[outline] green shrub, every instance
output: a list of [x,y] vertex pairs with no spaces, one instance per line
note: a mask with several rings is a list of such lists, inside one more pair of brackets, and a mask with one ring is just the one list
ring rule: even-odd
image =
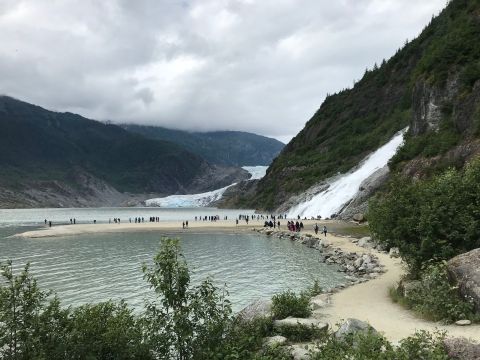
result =
[[423,264],[431,260],[446,260],[458,254],[480,247],[480,179],[480,157],[468,164],[465,170],[459,170],[451,169],[428,180],[419,180],[415,181],[402,177],[398,177],[392,180],[386,192],[378,195],[372,199],[369,205],[369,226],[374,238],[389,247],[398,247],[403,259],[409,267],[411,275],[418,274]]
[[449,359],[442,342],[444,335],[439,333],[433,334],[421,331],[401,341],[398,347],[394,347],[386,338],[375,332],[351,334],[342,339],[337,339],[332,334],[324,339],[326,340],[318,344],[318,349],[310,352],[310,360],[317,360],[391,360],[445,360]]
[[446,265],[443,263],[432,264],[424,269],[421,274],[419,286],[415,286],[407,293],[405,297],[397,291],[392,290],[391,293],[396,301],[419,313],[423,317],[435,321],[442,320],[448,322],[453,322],[462,319],[466,319],[475,320],[474,305],[470,299],[465,299],[461,297],[456,287],[450,285]]
[[312,298],[313,297],[322,294],[323,291],[318,280],[314,280],[313,286],[308,289],[308,292]]
[[285,325],[280,328],[276,333],[285,337],[290,341],[295,342],[309,342],[314,340],[318,340],[326,335],[326,331],[318,328],[312,325],[310,326],[299,324],[294,325]]
[[307,292],[303,292],[298,295],[291,290],[287,290],[282,293],[274,295],[272,298],[272,313],[275,319],[283,319],[290,316],[294,317],[305,318],[309,317],[312,312],[310,305],[310,294]]

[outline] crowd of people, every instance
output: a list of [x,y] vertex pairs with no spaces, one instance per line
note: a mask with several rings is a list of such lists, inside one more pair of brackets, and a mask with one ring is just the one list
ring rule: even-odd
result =
[[[258,220],[256,221],[264,220],[264,227],[276,228],[280,229],[281,223],[279,220],[287,219],[287,214],[274,215],[256,214],[240,214],[236,219],[236,225],[239,225],[239,221],[245,221],[247,225],[250,220]],[[291,220],[287,221],[287,230],[294,232],[299,232],[304,230],[304,225],[299,215],[296,221]],[[220,215],[202,215],[200,216],[195,216],[195,221],[208,221],[215,222],[221,219]],[[145,223],[145,217],[136,217],[134,218],[129,218],[129,223]],[[156,216],[152,216],[148,218],[148,222],[153,223],[160,223],[160,217]],[[121,219],[116,217],[112,219],[114,224],[121,224]],[[182,229],[188,229],[188,220],[182,222]],[[52,221],[45,219],[44,222],[46,226],[52,227]],[[320,230],[318,224],[315,224],[313,228],[316,235]],[[321,232],[325,236],[327,236],[327,227],[324,225]],[[75,225],[77,222],[76,218],[70,218],[70,224]],[[228,216],[223,216],[223,220],[228,220]],[[111,217],[109,220],[109,224],[113,223]],[[92,223],[96,224],[96,219],[94,219]]]

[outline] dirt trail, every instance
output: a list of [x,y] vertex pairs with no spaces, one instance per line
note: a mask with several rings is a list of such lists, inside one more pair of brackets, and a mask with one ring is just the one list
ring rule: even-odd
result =
[[332,295],[332,305],[321,311],[327,321],[333,326],[340,323],[342,319],[353,318],[369,322],[374,328],[381,332],[390,340],[395,342],[412,334],[417,330],[435,331],[435,329],[447,331],[449,337],[464,337],[480,341],[480,325],[474,325],[463,327],[426,321],[415,317],[413,313],[392,302],[389,296],[389,288],[397,283],[404,271],[400,260],[392,258],[387,254],[381,253],[375,250],[368,250],[352,243],[348,238],[329,236],[329,240],[333,246],[350,251],[369,253],[376,255],[385,267],[386,273],[373,280],[353,286]]

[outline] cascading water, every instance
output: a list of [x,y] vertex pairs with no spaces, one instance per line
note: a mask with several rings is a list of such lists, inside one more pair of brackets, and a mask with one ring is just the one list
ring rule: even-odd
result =
[[395,154],[397,150],[403,143],[403,137],[408,128],[397,133],[390,141],[365,158],[356,170],[350,172],[332,181],[329,185],[327,189],[319,193],[306,202],[300,203],[289,210],[287,216],[293,218],[298,216],[310,218],[320,216],[323,218],[329,217],[333,214],[338,213],[347,202],[354,198],[357,193],[362,182],[373,174],[378,170],[384,167]]

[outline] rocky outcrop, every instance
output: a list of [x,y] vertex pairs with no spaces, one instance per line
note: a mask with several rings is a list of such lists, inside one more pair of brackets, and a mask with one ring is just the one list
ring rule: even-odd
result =
[[460,292],[463,296],[472,299],[475,305],[476,311],[480,314],[480,248],[468,252],[457,256],[448,261],[447,268],[451,280],[457,284]]
[[283,327],[298,326],[298,325],[303,326],[311,327],[315,328],[319,330],[328,330],[328,324],[321,321],[317,319],[311,318],[300,318],[288,317],[280,320],[275,320],[273,326],[280,331]]
[[[310,248],[320,251],[322,255],[321,261],[327,264],[338,266],[338,271],[346,274],[346,283],[338,286],[339,289],[372,279],[377,277],[384,272],[383,265],[380,264],[378,258],[372,254],[365,254],[354,252],[348,252],[341,249],[332,247],[329,243],[327,239],[310,234],[306,234],[286,231],[276,230],[268,228],[263,228],[259,230],[254,230],[269,236],[274,236],[283,239],[289,239],[300,243]],[[357,243],[358,239],[353,239],[352,242]]]
[[446,338],[444,342],[445,349],[449,357],[449,358],[459,360],[476,360],[480,359],[480,344],[474,343],[464,338]]
[[346,320],[334,334],[336,338],[341,340],[350,335],[361,333],[377,333],[375,329],[372,326],[365,322],[361,321],[357,319],[350,318]]
[[245,321],[250,321],[256,318],[261,317],[267,317],[271,315],[271,310],[272,302],[265,300],[256,300],[247,306],[238,313],[238,318]]

